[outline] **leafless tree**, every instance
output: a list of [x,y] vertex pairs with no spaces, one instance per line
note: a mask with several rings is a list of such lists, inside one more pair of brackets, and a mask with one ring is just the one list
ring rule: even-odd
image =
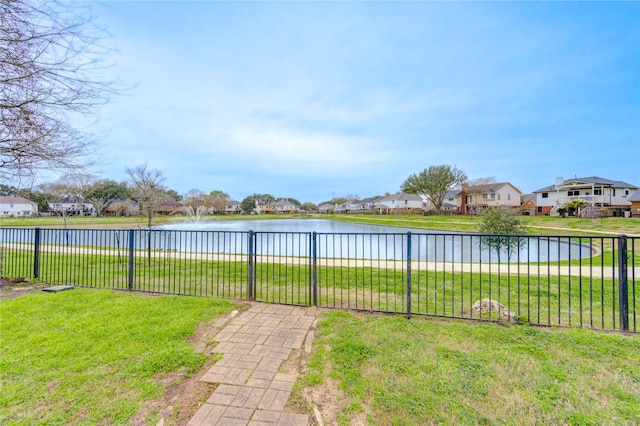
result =
[[226,204],[230,197],[228,194],[220,190],[212,190],[209,195],[211,207],[214,213],[221,214],[226,214]]
[[118,82],[103,80],[99,75],[109,50],[99,43],[105,33],[93,24],[89,4],[63,2],[59,0],[0,0],[0,178],[7,179],[34,177],[41,170],[76,170],[90,164],[90,159],[95,140],[93,135],[74,126],[80,115],[90,120],[99,106],[105,104],[110,96],[118,92]]
[[86,173],[68,173],[58,180],[58,182],[61,186],[63,191],[66,192],[66,196],[72,196],[78,206],[79,215],[84,217],[84,204],[89,193],[92,189],[95,179],[93,175]]
[[152,220],[158,206],[168,198],[166,194],[166,189],[164,185],[164,178],[161,171],[155,169],[149,171],[146,164],[132,168],[127,168],[125,172],[129,175],[131,188],[133,197],[138,201],[141,213],[148,218],[148,227],[152,227]]

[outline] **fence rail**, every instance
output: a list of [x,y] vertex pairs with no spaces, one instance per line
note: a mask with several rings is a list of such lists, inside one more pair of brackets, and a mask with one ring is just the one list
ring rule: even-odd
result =
[[541,325],[575,327],[638,332],[638,304],[640,297],[640,238],[622,235],[609,237],[510,236],[465,234],[399,233],[341,233],[126,230],[34,229],[1,228],[2,258],[0,275],[10,278],[32,278],[52,284],[70,284],[78,286],[240,299],[297,305],[316,305],[322,307],[458,318],[504,320]]

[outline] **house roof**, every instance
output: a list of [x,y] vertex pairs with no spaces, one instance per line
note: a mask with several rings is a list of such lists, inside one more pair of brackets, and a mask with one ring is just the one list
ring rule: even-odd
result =
[[414,201],[424,201],[424,198],[417,194],[410,194],[401,192],[399,193],[393,194],[382,198],[377,201],[379,201],[405,200]]
[[509,182],[502,182],[498,183],[494,183],[479,185],[468,186],[465,190],[469,193],[487,193],[496,192],[506,185],[510,186],[520,193],[523,193],[519,189]]
[[535,194],[531,194],[523,194],[521,197],[521,201],[523,204],[529,201],[533,202],[534,203],[536,202],[536,198]]
[[640,190],[636,190],[628,199],[628,201],[635,202],[640,201]]
[[107,207],[110,206],[115,203],[130,203],[134,205],[138,205],[138,201],[131,199],[125,199],[127,200],[119,199],[115,199],[108,201],[106,205]]
[[37,205],[37,203],[31,201],[23,197],[17,196],[0,196],[0,204],[26,204]]
[[380,197],[370,197],[368,198],[363,199],[359,201],[358,200],[358,204],[361,204],[372,203],[380,199]]
[[293,206],[295,207],[293,203],[287,200],[280,200],[271,204],[274,206],[281,206],[286,207]]
[[[621,181],[615,181],[600,177],[596,176],[590,177],[584,177],[578,178],[576,177],[564,180],[560,186],[567,186],[583,184],[590,184],[610,187],[617,188],[638,188],[637,186]],[[534,193],[545,192],[556,190],[556,184],[550,185],[535,191],[533,191]]]

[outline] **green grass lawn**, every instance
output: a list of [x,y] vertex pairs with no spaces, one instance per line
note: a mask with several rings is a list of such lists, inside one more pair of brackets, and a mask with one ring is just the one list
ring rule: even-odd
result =
[[[413,313],[454,317],[473,317],[472,305],[479,299],[488,298],[499,301],[522,323],[573,326],[601,329],[615,329],[619,327],[617,284],[614,280],[589,276],[560,276],[556,266],[543,267],[541,275],[512,272],[486,273],[453,272],[444,265],[439,265],[436,270],[422,270],[413,265],[411,279]],[[167,253],[149,259],[141,252],[134,260],[133,290],[152,292],[223,298],[244,299],[248,297],[248,260],[226,260],[224,255],[215,258],[204,256],[183,257]],[[318,306],[391,312],[407,312],[407,271],[401,266],[367,266],[329,261],[316,267]],[[84,287],[128,289],[128,255],[83,254],[43,252],[41,256],[40,277],[38,281],[53,284],[69,284]],[[253,267],[256,299],[260,301],[305,305],[311,304],[312,268],[302,260],[294,265],[275,262],[256,263]],[[4,255],[5,273],[13,277],[29,277],[32,271],[33,255],[5,249]],[[640,286],[631,281],[628,288],[631,311],[640,299]],[[637,318],[630,314],[630,328],[636,330]],[[593,267],[597,269],[601,263],[596,262]]]
[[394,316],[332,311],[325,313],[316,336],[316,349],[309,360],[307,372],[296,385],[299,399],[302,387],[316,387],[320,393],[330,379],[337,383],[339,404],[337,418],[339,424],[408,425],[442,424],[571,424],[575,425],[636,424],[640,421],[640,337],[579,330],[557,330],[518,326],[423,319],[408,320]]
[[169,296],[151,297],[105,290],[75,290],[56,293],[37,293],[0,302],[1,335],[0,356],[0,375],[2,386],[0,401],[0,424],[88,424],[126,424],[145,403],[162,395],[163,385],[156,379],[169,372],[177,372],[187,375],[199,370],[207,356],[195,352],[187,340],[194,332],[198,323],[218,317],[234,307],[233,303],[212,299]]
[[[543,216],[522,216],[522,221],[529,231],[529,235],[564,236],[574,236],[599,235],[603,232],[613,235],[622,234],[629,234],[640,235],[640,219],[632,218],[607,218],[595,219],[567,218]],[[472,232],[477,232],[478,225],[481,219],[479,216],[433,216],[411,215],[391,215],[387,216],[371,215],[322,215],[323,218],[342,221],[396,226],[447,231]]]

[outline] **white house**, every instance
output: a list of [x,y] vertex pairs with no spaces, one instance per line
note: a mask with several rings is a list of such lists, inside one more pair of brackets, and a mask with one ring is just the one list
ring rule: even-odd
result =
[[624,182],[611,180],[595,176],[593,177],[573,178],[569,179],[557,178],[554,184],[533,192],[536,196],[536,215],[559,215],[558,210],[573,200],[583,200],[587,206],[596,207],[605,207],[622,212],[631,209],[630,197],[638,190],[638,186]]
[[225,212],[228,214],[238,214],[242,212],[241,206],[240,202],[239,202],[235,200],[227,200],[225,203]]
[[0,196],[0,217],[30,217],[38,215],[38,204],[25,198],[17,196]]
[[353,204],[353,209],[352,213],[371,213],[376,203],[380,198],[378,197],[370,197],[358,201],[354,206]]
[[454,212],[460,214],[463,210],[463,198],[464,192],[460,189],[456,189],[449,191],[445,194],[441,210],[445,212]]
[[374,209],[383,214],[421,213],[425,211],[429,206],[428,198],[422,196],[417,194],[397,193],[378,199],[374,204]]
[[324,213],[328,214],[329,213],[333,213],[335,209],[335,205],[326,203],[324,204],[322,204],[318,207],[319,213]]
[[290,213],[294,213],[298,211],[297,207],[291,202],[287,200],[283,199],[271,204],[273,209],[274,214],[275,213],[284,213],[282,214]]
[[359,200],[355,199],[351,199],[344,202],[345,203],[338,204],[335,206],[334,211],[336,213],[348,213],[355,209],[357,209],[357,207]]
[[483,209],[500,207],[505,208],[520,208],[522,192],[509,182],[501,182],[481,185],[465,186],[464,191],[466,198],[466,208],[468,214],[474,214]]
[[48,202],[49,210],[54,212],[69,215],[80,215],[80,209],[82,206],[82,215],[89,215],[93,214],[94,210],[94,206],[91,202],[87,200],[83,200],[81,207],[75,197],[64,197],[62,199],[50,202]]

